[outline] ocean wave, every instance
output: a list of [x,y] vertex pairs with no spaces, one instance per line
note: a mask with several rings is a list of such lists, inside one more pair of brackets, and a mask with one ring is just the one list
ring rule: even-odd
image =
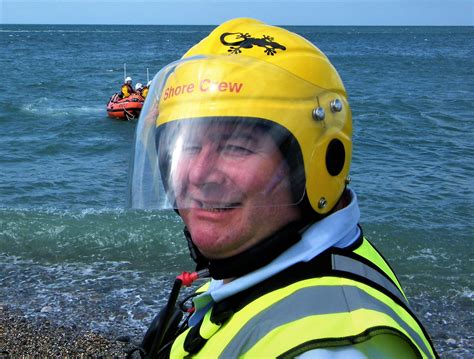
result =
[[95,116],[100,113],[105,113],[105,104],[103,107],[99,106],[93,106],[74,103],[66,106],[62,102],[60,105],[56,104],[56,100],[54,98],[42,97],[35,101],[21,104],[20,111],[27,113],[41,116],[45,116],[57,118],[61,118],[65,116],[80,115]]
[[182,225],[176,215],[169,213],[135,212],[122,209],[102,209],[62,210],[45,208],[41,210],[35,209],[0,209],[0,248],[3,253],[37,261],[41,263],[57,263],[75,261],[86,263],[94,262],[98,260],[111,261],[128,261],[143,267],[152,266],[154,261],[159,261],[167,266],[187,260],[187,250],[182,231]]
[[434,261],[438,260],[439,257],[433,254],[433,250],[430,248],[423,248],[415,255],[411,255],[407,257],[407,260],[410,261],[423,259],[425,260]]
[[142,335],[153,317],[166,302],[167,289],[171,287],[174,277],[179,273],[180,268],[161,267],[152,272],[144,272],[125,261],[99,261],[87,264],[81,262],[41,264],[35,261],[2,254],[0,258],[0,269],[3,275],[0,279],[2,304],[21,309],[27,316],[38,317],[47,317],[51,320],[62,325],[74,324],[81,328],[126,334],[134,333],[138,336]]

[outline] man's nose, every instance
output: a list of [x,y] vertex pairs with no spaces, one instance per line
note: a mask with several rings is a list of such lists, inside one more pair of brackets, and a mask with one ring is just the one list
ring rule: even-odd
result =
[[200,152],[194,158],[190,166],[189,179],[192,184],[197,186],[205,184],[220,184],[223,182],[224,176],[220,168],[220,155],[213,146],[207,146],[202,148]]

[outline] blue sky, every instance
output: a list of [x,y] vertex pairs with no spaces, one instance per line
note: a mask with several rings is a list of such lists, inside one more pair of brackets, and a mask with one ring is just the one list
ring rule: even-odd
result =
[[285,0],[255,0],[251,1],[223,0],[0,0],[0,24],[207,24],[214,25],[235,17],[254,17],[272,24],[285,25],[469,25],[474,26],[474,0]]

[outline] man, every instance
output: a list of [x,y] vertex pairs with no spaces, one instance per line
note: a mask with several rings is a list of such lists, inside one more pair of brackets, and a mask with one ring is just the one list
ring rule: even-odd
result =
[[352,147],[351,113],[345,89],[337,72],[323,53],[304,38],[281,28],[273,27],[252,19],[235,19],[216,28],[209,36],[189,50],[182,59],[163,68],[154,80],[152,101],[148,101],[139,121],[130,193],[132,205],[139,208],[174,208],[186,224],[185,234],[198,270],[208,271],[213,280],[193,300],[194,313],[182,327],[159,336],[159,355],[175,357],[296,357],[311,358],[344,357],[435,357],[435,352],[427,334],[411,309],[396,277],[384,259],[364,237],[358,224],[359,212],[355,193],[347,187]]
[[143,96],[142,93],[144,88],[142,83],[138,82],[135,86],[135,93],[140,95]]
[[129,97],[129,96],[135,92],[132,85],[132,78],[127,76],[121,88],[121,92],[120,97],[123,98]]
[[151,85],[151,81],[148,81],[146,85],[146,86],[143,87],[142,94],[141,92],[142,97],[146,99],[146,98],[148,94],[150,85]]

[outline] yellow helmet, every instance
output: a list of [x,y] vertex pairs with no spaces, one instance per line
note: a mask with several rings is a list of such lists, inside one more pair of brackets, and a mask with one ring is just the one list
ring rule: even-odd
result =
[[[169,65],[156,75],[142,112],[138,128],[131,187],[132,203],[135,207],[147,207],[144,203],[151,200],[150,190],[142,190],[158,179],[138,179],[144,173],[159,173],[162,166],[158,148],[165,145],[157,143],[156,132],[170,124],[184,123],[191,119],[246,119],[250,122],[257,120],[275,126],[288,132],[298,145],[289,148],[300,153],[296,157],[284,152],[285,159],[291,162],[302,158],[303,164],[299,163],[303,173],[303,187],[313,209],[320,214],[328,213],[336,204],[343,192],[349,171],[352,149],[351,136],[352,132],[351,113],[344,86],[336,70],[325,55],[314,45],[302,37],[285,29],[268,25],[254,19],[242,18],[229,21],[219,26],[204,39],[186,52],[182,59]],[[164,190],[153,185],[152,193]],[[288,163],[291,168],[296,163]],[[297,196],[298,202],[303,196]]]

